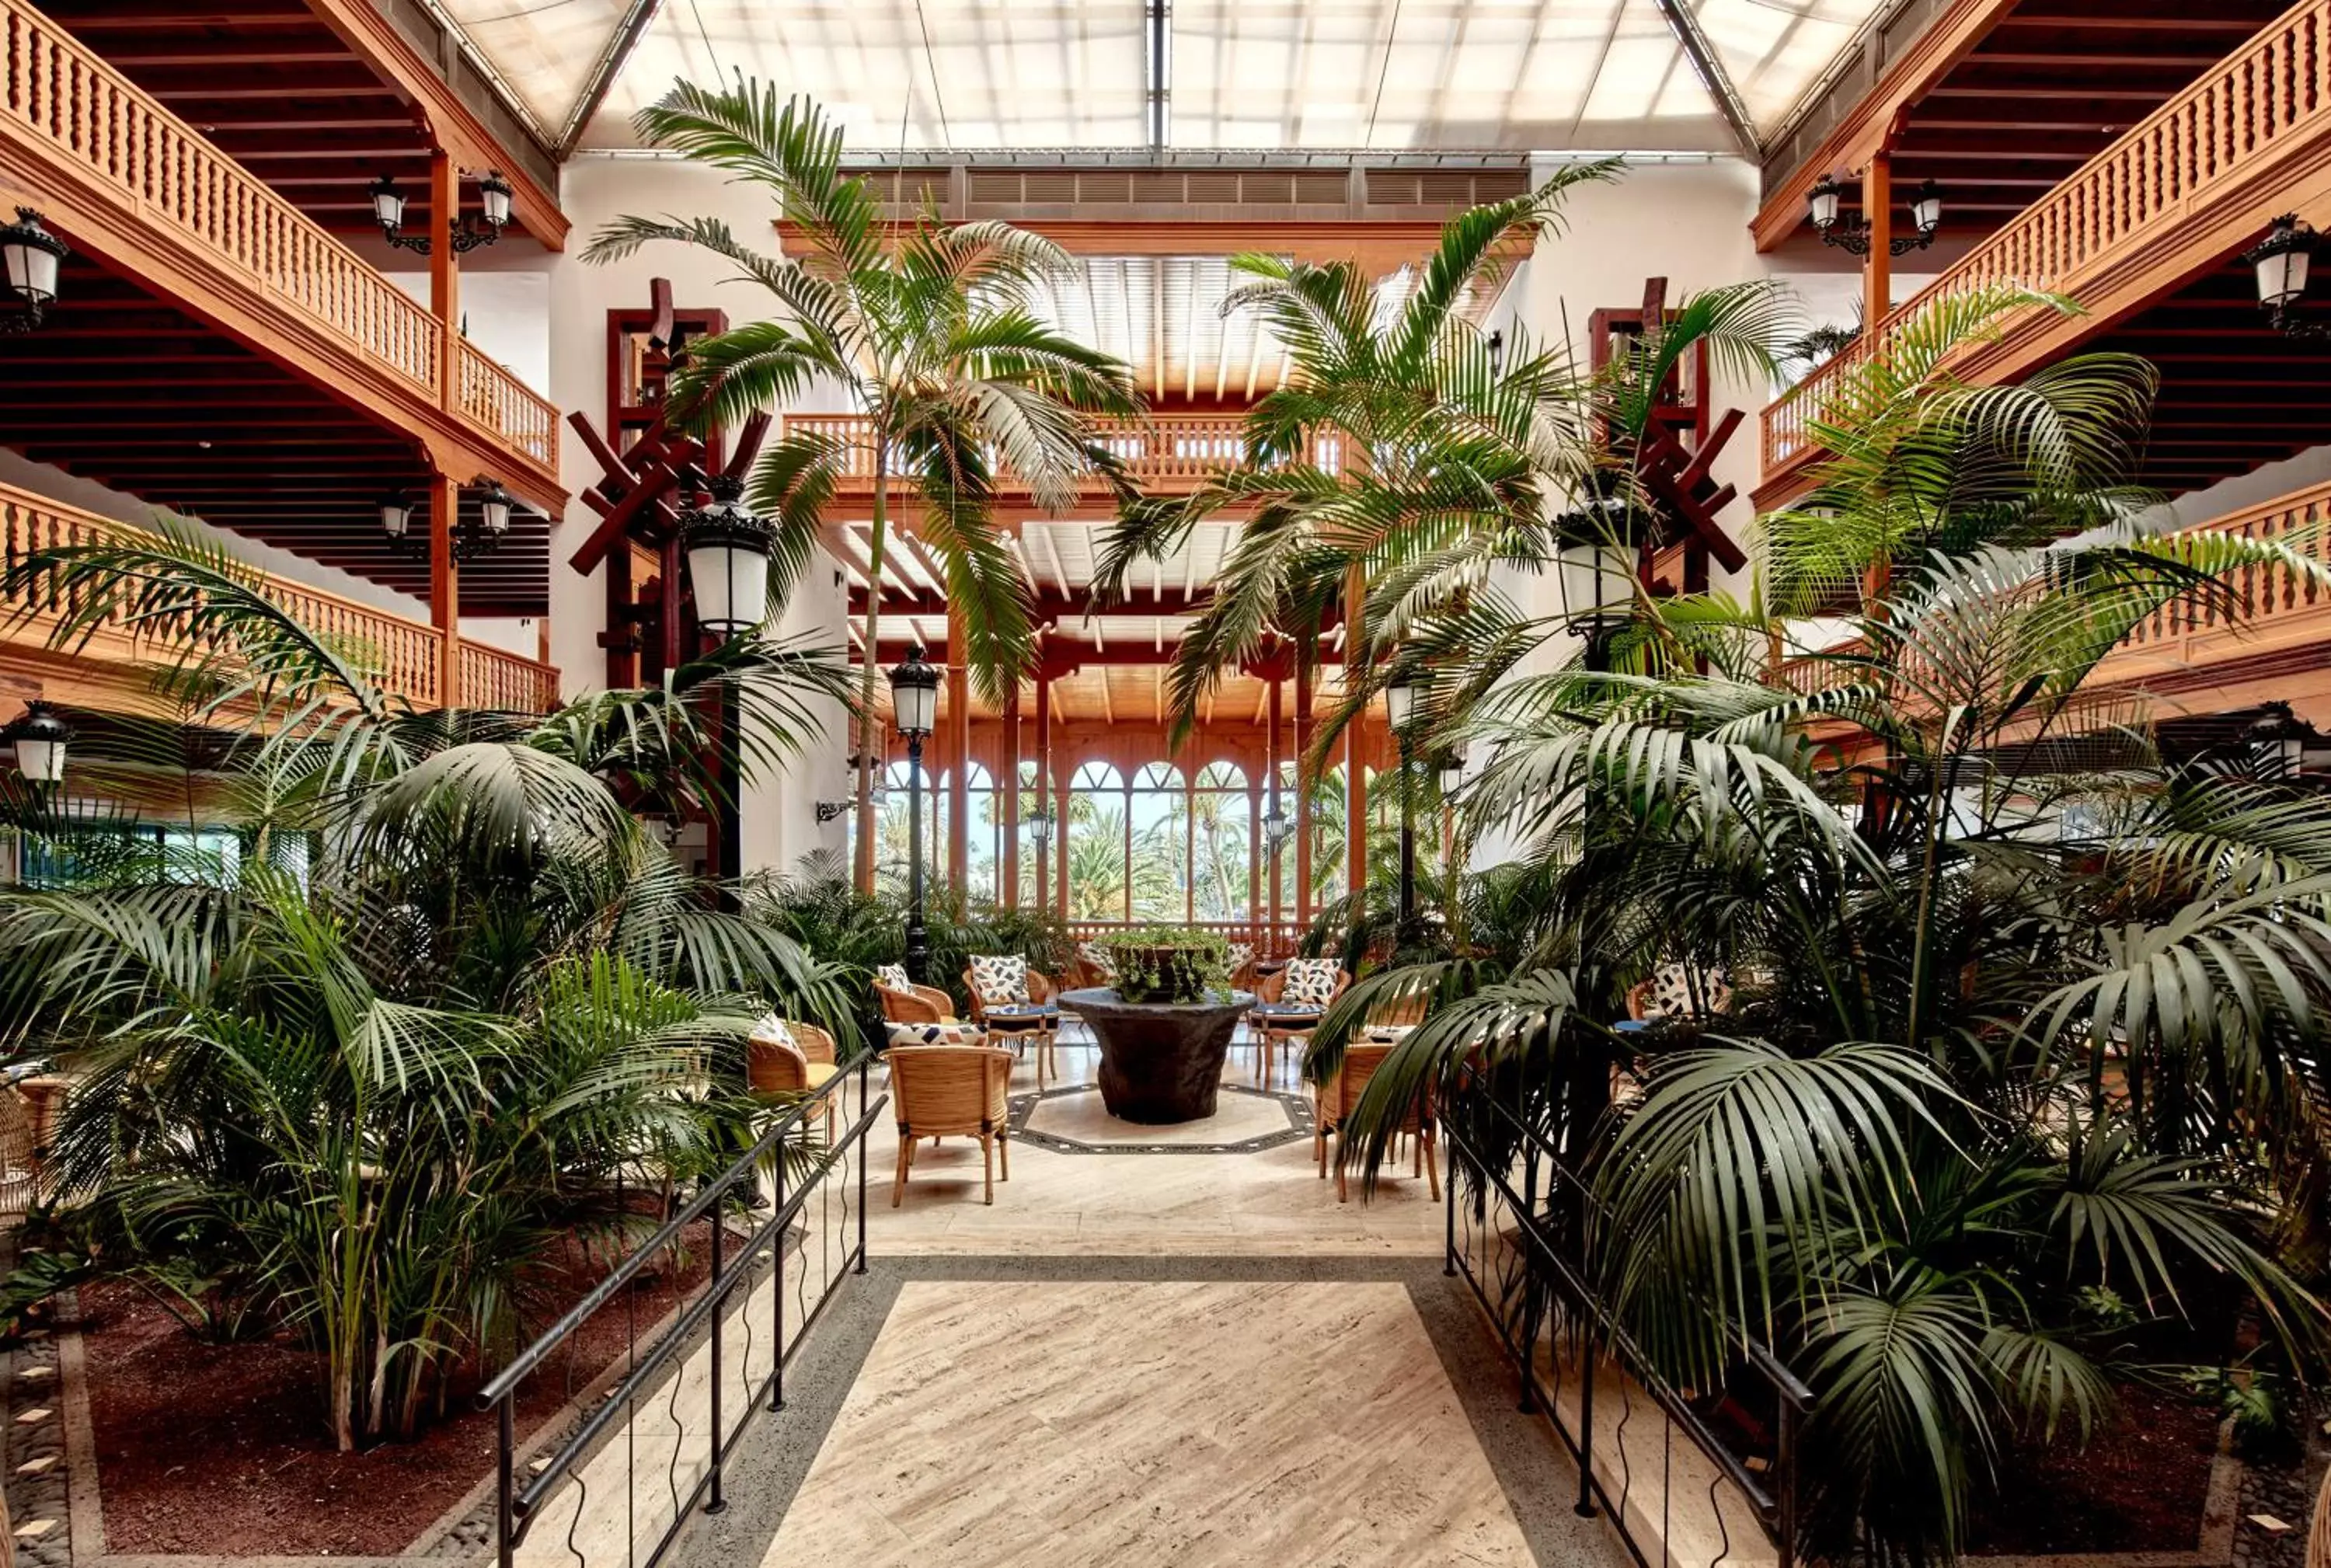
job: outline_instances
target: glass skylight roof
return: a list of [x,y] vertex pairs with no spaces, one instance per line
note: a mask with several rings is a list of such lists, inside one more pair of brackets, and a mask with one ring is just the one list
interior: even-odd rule
[[[633,146],[628,117],[681,77],[701,81],[750,74],[817,97],[843,120],[855,150],[1139,148],[1148,145],[1148,50],[1143,0],[662,0],[595,110],[585,100],[639,0],[437,0],[507,83],[546,139],[559,140],[585,112],[584,147]],[[1656,0],[1172,0],[1167,147],[1179,150],[1740,149]],[[1882,0],[1685,0],[1761,133],[1770,135],[1876,11]]]

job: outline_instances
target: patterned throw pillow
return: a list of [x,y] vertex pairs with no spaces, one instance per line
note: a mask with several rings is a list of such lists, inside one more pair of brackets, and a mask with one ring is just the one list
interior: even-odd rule
[[1251,945],[1234,942],[1228,946],[1227,965],[1232,974],[1235,974],[1252,960],[1255,952]]
[[900,991],[910,990],[910,982],[903,964],[886,964],[876,966],[875,982],[885,988]]
[[1077,950],[1079,956],[1094,969],[1096,974],[1105,982],[1113,982],[1117,976],[1113,963],[1098,941],[1089,939],[1079,943]]
[[771,1012],[756,1022],[751,1032],[751,1039],[756,1041],[776,1044],[799,1050],[799,1045],[786,1023],[779,1015]]
[[923,1023],[894,1023],[889,1026],[888,1043],[890,1047],[937,1045],[980,1045],[985,1043],[985,1032],[975,1025],[958,1023],[927,1024]]
[[1693,983],[1696,978],[1700,994],[1710,1012],[1722,1012],[1728,1009],[1732,996],[1724,970],[1700,971],[1695,977],[1682,964],[1666,964],[1655,970],[1650,1003],[1645,1011],[1648,1018],[1683,1019],[1695,1016],[1699,1011],[1693,997]]
[[1318,1010],[1324,1010],[1333,999],[1340,970],[1339,962],[1331,958],[1299,958],[1289,960],[1280,995],[1281,1004],[1304,1006]]
[[1016,955],[975,955],[969,961],[973,987],[987,1004],[1023,1004],[1030,1001],[1027,962],[1023,956]]

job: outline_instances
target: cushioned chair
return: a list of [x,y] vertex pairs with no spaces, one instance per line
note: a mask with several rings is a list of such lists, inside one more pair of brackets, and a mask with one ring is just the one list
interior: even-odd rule
[[[1011,995],[989,995],[980,983],[975,965],[964,970],[963,980],[971,1003],[972,1020],[985,1030],[990,1043],[1008,1042],[1023,1053],[1028,1043],[1035,1043],[1040,1091],[1050,1075],[1057,1076],[1055,1051],[1060,1014],[1056,1007],[1039,1020],[1008,1020],[1000,1024],[989,1018],[989,1008],[1020,1005]],[[1028,1003],[1040,1004],[1052,1002],[1057,991],[1048,976],[1031,966],[1024,970]]]
[[874,988],[882,1007],[886,1023],[944,1024],[956,1022],[953,1000],[943,989],[928,985],[913,984],[901,988],[877,981]]
[[[828,1032],[814,1026],[785,1021],[783,1028],[789,1040],[772,1032],[756,1031],[748,1040],[747,1069],[748,1088],[756,1095],[790,1097],[805,1095],[824,1086],[838,1071],[835,1042]],[[823,1122],[829,1144],[833,1136],[832,1097],[824,1097],[809,1105],[804,1119]]]
[[[1393,1043],[1355,1042],[1346,1049],[1337,1072],[1315,1088],[1315,1152],[1320,1178],[1327,1177],[1328,1136],[1334,1134],[1337,1147],[1337,1191],[1339,1202],[1348,1201],[1347,1176],[1343,1159],[1346,1122],[1372,1078],[1396,1047]],[[1431,1196],[1438,1202],[1437,1128],[1429,1081],[1418,1103],[1412,1107],[1398,1131],[1412,1138],[1413,1174],[1429,1176]]]
[[1300,1042],[1308,1042],[1327,1006],[1342,994],[1351,980],[1349,974],[1338,967],[1325,1003],[1296,1008],[1283,1007],[1282,1001],[1295,964],[1306,960],[1291,960],[1285,967],[1259,980],[1256,994],[1263,1008],[1248,1015],[1258,1046],[1258,1081],[1268,1081],[1273,1073],[1277,1048],[1283,1043],[1291,1048]]
[[898,1045],[884,1054],[890,1073],[890,1092],[898,1122],[899,1145],[892,1198],[893,1208],[900,1205],[918,1140],[950,1136],[975,1136],[981,1144],[985,1172],[985,1202],[992,1204],[1000,1154],[1002,1178],[1008,1181],[1008,1089],[1013,1057],[1009,1051],[992,1047],[960,1045]]

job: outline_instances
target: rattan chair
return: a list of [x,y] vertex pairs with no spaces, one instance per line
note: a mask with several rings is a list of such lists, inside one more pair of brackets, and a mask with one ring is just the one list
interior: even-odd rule
[[[997,1026],[988,1016],[989,1007],[1017,1005],[1009,999],[986,997],[974,979],[974,970],[967,966],[963,974],[973,1020],[986,1031],[990,1042],[1009,1041],[1022,1052],[1031,1041],[1037,1046],[1036,1061],[1040,1091],[1051,1076],[1057,1076],[1056,1045],[1060,1014],[1055,1010],[1040,1022],[1014,1022]],[[1057,991],[1049,977],[1032,967],[1024,971],[1030,1003],[1043,1003],[1052,1000]]]
[[952,998],[942,989],[919,984],[902,990],[877,982],[873,984],[886,1022],[929,1024],[956,1022]]
[[0,1216],[21,1216],[28,1212],[39,1197],[42,1150],[37,1146],[33,1117],[23,1097],[14,1089],[0,1090]]
[[900,1206],[918,1140],[950,1136],[975,1136],[981,1144],[985,1172],[985,1202],[993,1204],[1000,1151],[1003,1179],[1008,1181],[1009,1085],[1013,1056],[1001,1048],[956,1045],[893,1046],[884,1056],[890,1071],[890,1092],[898,1121],[899,1145],[891,1206]]
[[[793,1038],[791,1045],[775,1037],[756,1033],[748,1041],[747,1070],[748,1088],[756,1095],[791,1098],[811,1094],[829,1082],[838,1072],[836,1045],[830,1033],[815,1026],[787,1021],[785,1026]],[[823,1121],[829,1145],[834,1136],[833,1099],[829,1096],[813,1099],[804,1112],[804,1121]]]
[[[1296,1014],[1263,1014],[1258,1022],[1254,1014],[1248,1015],[1258,1046],[1258,1082],[1268,1082],[1273,1074],[1277,1047],[1283,1043],[1291,1048],[1299,1042],[1307,1044],[1324,1014],[1323,1011]],[[1275,1006],[1282,994],[1288,973],[1283,965],[1279,971],[1260,979],[1256,990],[1257,1001]],[[1350,973],[1339,969],[1328,1006],[1344,993],[1350,982]]]
[[[1337,1163],[1336,1177],[1338,1202],[1348,1202],[1347,1174],[1344,1162],[1346,1124],[1371,1079],[1396,1047],[1389,1042],[1355,1042],[1346,1049],[1337,1071],[1315,1089],[1315,1154],[1320,1178],[1327,1175],[1328,1136],[1333,1132],[1337,1141]],[[1417,1103],[1411,1107],[1397,1132],[1412,1138],[1413,1174],[1429,1176],[1431,1196],[1437,1202],[1440,1197],[1437,1167],[1437,1130],[1430,1083],[1425,1084]]]

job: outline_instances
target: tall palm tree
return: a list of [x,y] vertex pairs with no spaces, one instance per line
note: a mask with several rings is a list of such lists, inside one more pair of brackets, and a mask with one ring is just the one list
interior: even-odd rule
[[[633,119],[642,139],[766,188],[801,252],[775,257],[741,242],[718,219],[628,216],[607,225],[583,252],[589,261],[625,257],[652,241],[681,242],[718,254],[768,293],[777,314],[695,342],[671,377],[669,416],[683,426],[718,426],[830,385],[867,417],[863,441],[804,431],[779,440],[757,461],[749,499],[779,529],[773,564],[778,597],[810,558],[825,508],[846,477],[871,473],[874,497],[860,722],[870,733],[877,696],[880,614],[891,480],[903,478],[919,502],[918,537],[936,555],[968,644],[948,655],[969,667],[987,699],[1001,702],[1032,658],[1029,589],[992,514],[1000,467],[1018,476],[1042,508],[1067,510],[1090,474],[1122,489],[1121,467],[1094,436],[1092,416],[1135,417],[1143,407],[1127,366],[1048,326],[1032,309],[1037,286],[1070,263],[1050,241],[999,222],[893,225],[873,185],[842,170],[843,133],[817,105],[750,80],[726,90],[680,83]],[[871,795],[875,746],[858,746],[858,879],[871,887],[875,837]]]

